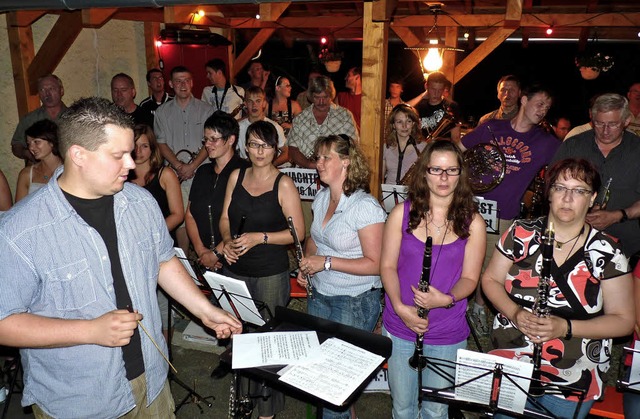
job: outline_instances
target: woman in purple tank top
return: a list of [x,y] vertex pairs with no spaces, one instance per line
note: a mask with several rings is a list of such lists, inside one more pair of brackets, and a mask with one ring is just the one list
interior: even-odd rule
[[[381,275],[386,294],[383,316],[383,333],[393,341],[392,355],[388,362],[389,382],[393,404],[394,419],[448,418],[448,405],[425,400],[418,408],[418,374],[408,363],[414,353],[417,334],[424,334],[423,353],[426,357],[455,361],[457,349],[465,348],[469,330],[465,317],[467,298],[475,289],[479,278],[486,245],[485,223],[478,213],[468,179],[468,173],[460,151],[455,144],[448,141],[436,141],[427,145],[418,162],[416,175],[411,182],[407,201],[396,206],[389,215],[384,231],[381,264]],[[418,287],[421,277],[426,238],[433,238],[429,291],[421,292]],[[422,372],[422,386],[441,389],[454,383],[433,370],[433,364],[429,361]],[[454,376],[454,365],[447,363],[442,369]],[[418,315],[418,307],[426,310],[423,318]]]

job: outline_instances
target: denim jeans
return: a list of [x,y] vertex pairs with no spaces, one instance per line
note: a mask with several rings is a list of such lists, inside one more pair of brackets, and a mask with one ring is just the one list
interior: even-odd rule
[[625,418],[636,418],[640,417],[640,394],[633,392],[627,391],[623,393],[623,398],[624,414]]
[[[567,400],[553,395],[546,394],[536,399],[536,402],[548,409],[556,418],[563,419],[569,419],[573,418],[577,406],[577,402]],[[588,414],[595,400],[583,401],[577,419],[584,419]],[[536,411],[541,411],[541,409],[537,408],[528,400],[526,404],[526,408]],[[511,418],[511,416],[499,414],[494,417],[496,419],[502,419]]]
[[[423,400],[421,410],[418,412],[418,376],[416,371],[410,367],[408,362],[415,352],[415,341],[408,341],[392,335],[383,326],[383,335],[389,337],[392,341],[392,354],[388,361],[388,377],[393,406],[393,419],[413,419],[420,418],[427,419],[448,418],[448,405],[427,400]],[[435,358],[455,362],[458,349],[466,348],[467,342],[465,340],[458,343],[449,345],[423,345],[423,351],[424,355]],[[437,389],[449,387],[455,383],[432,369],[428,364],[422,373],[422,386]],[[442,369],[453,377],[455,376],[455,367],[452,363],[451,366],[438,366],[438,370]]]
[[[354,297],[348,296],[326,296],[321,294],[314,288],[311,296],[308,300],[308,313],[315,316],[368,331],[372,331],[376,325],[381,309],[380,301],[381,295],[381,289],[374,289]],[[348,408],[343,411],[336,411],[325,408],[323,408],[323,419],[350,419],[350,412]]]

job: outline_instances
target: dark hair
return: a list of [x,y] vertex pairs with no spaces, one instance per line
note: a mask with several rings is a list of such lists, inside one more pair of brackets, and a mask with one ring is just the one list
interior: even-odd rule
[[263,141],[277,150],[278,146],[278,133],[275,127],[272,123],[265,121],[256,121],[251,124],[247,129],[246,133],[245,144],[249,142],[250,134],[258,138]]
[[127,81],[132,88],[135,88],[135,84],[133,78],[127,74],[125,73],[119,73],[115,75],[114,75],[111,80],[111,86],[115,80],[118,79],[123,79],[127,80]]
[[36,122],[26,129],[25,134],[25,139],[27,135],[32,138],[37,138],[45,140],[51,144],[52,148],[52,153],[56,156],[60,157],[58,134],[58,127],[55,122],[45,119]]
[[539,84],[532,84],[522,89],[522,96],[526,96],[529,101],[537,94],[543,94],[547,96],[553,100],[553,94],[551,90],[547,87],[543,85]]
[[236,119],[229,114],[223,111],[217,110],[205,121],[204,126],[205,129],[210,129],[217,132],[227,141],[231,136],[234,136],[236,144],[238,143],[239,131],[239,125]]
[[388,81],[388,85],[394,84],[398,84],[399,85],[404,86],[404,82],[403,82],[402,78],[398,77],[390,77]]
[[353,74],[361,77],[362,74],[361,67],[356,66],[349,69],[348,71],[351,71]]
[[[149,160],[150,168],[149,172],[145,176],[144,183],[147,184],[152,180],[153,176],[158,174],[163,164],[163,159],[158,144],[157,139],[152,128],[145,124],[137,124],[134,128],[134,145],[142,135],[146,135],[148,140],[151,153]],[[129,182],[135,178],[135,171],[131,169],[128,178]],[[131,157],[135,160],[137,158],[135,154],[135,147]]]
[[221,71],[226,78],[226,65],[224,61],[218,58],[217,58],[209,60],[205,64],[205,68],[210,68],[215,71]]
[[369,181],[370,175],[370,169],[365,156],[357,145],[348,135],[341,134],[317,138],[314,147],[314,154],[317,156],[321,148],[331,149],[332,146],[341,159],[350,159],[350,164],[346,167],[347,173],[346,178],[343,184],[343,191],[347,197],[359,189],[369,193],[370,189]]
[[187,67],[180,65],[172,68],[170,75],[171,80],[175,74],[178,73],[182,73],[186,72],[187,73],[192,74],[190,70]]
[[469,236],[469,228],[477,211],[477,207],[470,184],[468,170],[461,151],[454,143],[446,140],[437,140],[428,143],[417,162],[416,174],[411,181],[408,194],[411,204],[409,225],[407,229],[409,233],[417,228],[428,212],[430,207],[430,192],[426,178],[427,170],[429,166],[431,157],[434,152],[449,152],[454,153],[461,171],[459,181],[453,194],[453,198],[448,208],[447,219],[453,222],[453,231],[459,238],[465,238]]
[[55,80],[57,82],[60,89],[63,89],[63,83],[61,79],[57,76],[53,74],[50,73],[42,76],[37,79],[37,83],[38,89],[40,88],[40,84],[45,81],[45,80],[50,78]]
[[548,200],[550,187],[556,182],[558,178],[562,175],[566,178],[579,180],[585,182],[594,192],[598,192],[601,186],[601,179],[597,169],[590,161],[584,159],[570,158],[558,161],[548,168],[545,173],[545,189],[544,191],[546,200]]
[[95,151],[101,145],[108,141],[105,130],[106,125],[114,125],[121,128],[133,130],[134,124],[132,118],[125,113],[117,106],[107,99],[98,97],[80,98],[74,103],[58,118],[60,146],[60,152],[63,157],[72,145],[78,145],[90,151]]
[[442,83],[446,86],[451,85],[450,81],[446,78],[445,74],[439,71],[436,71],[429,74],[426,81],[427,84],[431,82],[436,83]]
[[160,69],[156,68],[151,68],[153,69],[148,70],[145,77],[146,77],[146,81],[149,82],[151,81],[151,75],[154,73],[159,73],[162,75],[163,75],[162,71]]

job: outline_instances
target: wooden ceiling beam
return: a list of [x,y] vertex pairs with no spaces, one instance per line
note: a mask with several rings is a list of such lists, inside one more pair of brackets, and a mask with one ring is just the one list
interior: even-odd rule
[[88,28],[100,28],[111,19],[118,10],[117,8],[90,8],[81,10],[82,21],[83,27]]
[[516,30],[513,28],[498,28],[483,42],[464,59],[456,66],[454,78],[452,81],[454,85],[466,75],[498,46],[512,34]]
[[191,23],[193,17],[195,12],[197,12],[198,8],[194,6],[191,5],[187,6],[164,6],[164,22],[168,24],[183,23]]
[[393,26],[395,27],[391,27],[396,34],[407,47],[415,47],[419,46],[422,42],[422,37],[418,36],[415,32],[413,28],[405,27],[397,27]]
[[151,22],[164,23],[164,13],[163,9],[159,8],[152,8],[142,11],[138,9],[132,8],[119,8],[112,18],[114,19],[130,21]]
[[34,94],[37,90],[37,79],[43,75],[54,72],[55,69],[72,45],[83,28],[81,11],[74,11],[61,14],[41,46],[28,68],[28,76],[30,91]]
[[287,9],[291,3],[289,2],[284,2],[280,3],[260,3],[259,6],[260,19],[265,21],[274,22],[278,20]]
[[504,27],[515,28],[519,27],[522,16],[523,4],[523,0],[507,0],[505,18]]
[[21,11],[11,12],[7,14],[7,22],[8,26],[26,27],[31,25],[47,13],[46,11],[36,10],[32,10],[30,11]]
[[262,29],[252,39],[242,52],[238,55],[234,61],[234,66],[232,76],[232,78],[235,78],[239,71],[247,65],[251,59],[271,36],[275,32],[275,28],[268,28]]
[[394,12],[397,7],[398,0],[374,0],[373,3],[372,18],[374,22],[387,22],[391,20]]

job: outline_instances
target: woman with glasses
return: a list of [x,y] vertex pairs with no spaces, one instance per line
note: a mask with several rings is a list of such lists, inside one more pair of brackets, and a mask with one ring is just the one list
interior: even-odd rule
[[[634,305],[631,275],[627,260],[617,240],[597,230],[585,221],[587,213],[593,204],[600,186],[599,174],[590,162],[580,159],[564,159],[553,164],[545,174],[545,192],[550,204],[549,216],[533,220],[517,220],[503,235],[482,278],[483,290],[499,312],[494,321],[492,339],[495,349],[491,353],[531,363],[534,344],[542,344],[541,378],[542,382],[565,386],[561,394],[545,394],[535,400],[560,418],[572,418],[578,406],[577,393],[569,394],[568,388],[585,392],[585,398],[577,417],[585,418],[594,401],[602,395],[604,375],[609,368],[611,349],[611,338],[625,336],[632,332],[634,324]],[[538,282],[541,275],[542,258],[541,253],[542,233],[552,224],[555,235],[552,247],[553,257],[550,269],[551,277],[547,303],[550,313],[549,317],[537,317],[532,312],[533,303],[538,296]],[[528,400],[526,408],[534,408]]]
[[[388,362],[389,382],[393,404],[393,416],[398,419],[431,418],[448,418],[448,405],[424,400],[418,410],[418,374],[408,363],[414,353],[417,334],[424,334],[423,355],[455,362],[457,349],[464,348],[470,331],[465,316],[468,296],[473,293],[479,280],[486,242],[485,223],[477,211],[461,152],[456,145],[448,141],[435,141],[428,144],[417,163],[416,174],[409,186],[408,199],[394,208],[389,216],[384,231],[381,265],[381,274],[386,294],[383,318],[383,334],[391,338],[393,345],[392,355]],[[426,238],[432,237],[432,250],[429,291],[423,292],[417,288],[421,277]],[[443,388],[454,384],[434,371],[432,364],[428,363],[423,371],[422,385],[433,388]],[[418,314],[418,307],[427,310],[428,315],[422,319]],[[453,365],[444,365],[448,373],[455,373]]]
[[384,175],[384,183],[391,184],[399,184],[411,166],[417,161],[420,154],[426,145],[422,140],[419,116],[414,108],[405,104],[399,104],[393,108],[387,120],[387,133],[385,147],[383,151],[382,172]]
[[[372,332],[380,315],[381,284],[379,274],[379,265],[383,228],[386,215],[376,199],[369,192],[369,180],[370,172],[364,155],[350,137],[343,134],[317,138],[314,147],[318,173],[321,181],[326,187],[318,192],[312,206],[314,216],[311,226],[311,235],[305,244],[305,256],[301,263],[301,272],[298,278],[299,284],[306,287],[305,274],[312,275],[312,297],[308,299],[308,310],[309,314]],[[324,409],[324,418],[350,418],[349,411],[340,412]]]
[[[265,121],[256,121],[247,128],[246,145],[251,167],[238,169],[232,172],[228,182],[220,225],[220,229],[224,243],[223,253],[227,263],[222,274],[245,281],[253,299],[266,303],[272,314],[278,306],[286,306],[290,295],[288,245],[294,242],[288,227],[287,218],[292,216],[298,237],[304,238],[304,222],[299,194],[291,178],[283,174],[273,165],[278,143],[278,136],[274,125]],[[284,394],[275,391],[265,400],[259,383],[252,382],[248,391],[251,400],[256,401],[260,418],[271,417],[284,408]]]
[[268,100],[267,117],[280,125],[284,130],[285,134],[287,134],[291,128],[293,119],[296,116],[302,111],[300,104],[295,100],[291,100],[291,93],[292,89],[291,84],[288,78],[280,76],[276,79],[274,97]]

